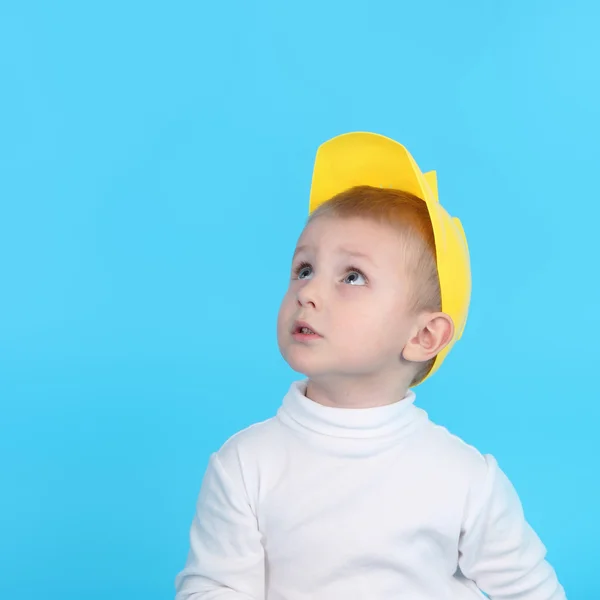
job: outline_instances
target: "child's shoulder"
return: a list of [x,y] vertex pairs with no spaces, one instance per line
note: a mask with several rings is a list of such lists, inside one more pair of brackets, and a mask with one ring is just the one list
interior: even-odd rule
[[282,433],[275,416],[263,421],[257,422],[231,435],[222,445],[216,453],[219,460],[223,465],[244,470],[250,468],[262,459],[271,457],[279,445],[280,448]]
[[430,459],[432,466],[437,470],[445,470],[455,476],[458,472],[464,474],[468,479],[485,477],[488,467],[489,456],[484,455],[480,450],[457,435],[451,432],[445,427],[429,421],[426,434],[423,436],[421,452]]
[[483,459],[481,452],[474,446],[446,428],[446,427],[430,421],[429,433],[431,442],[439,446],[445,450],[462,458],[478,461]]
[[228,438],[221,447],[220,452],[225,452],[237,448],[253,448],[263,446],[271,442],[274,435],[277,435],[278,430],[275,417],[271,417],[265,420],[256,422],[235,433]]

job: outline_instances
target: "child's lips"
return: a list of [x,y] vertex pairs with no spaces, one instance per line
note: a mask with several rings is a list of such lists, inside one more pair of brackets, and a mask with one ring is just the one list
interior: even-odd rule
[[321,335],[314,333],[303,333],[300,331],[296,331],[291,334],[294,340],[303,342],[321,339]]
[[[302,341],[308,341],[321,338],[322,336],[308,323],[304,321],[296,321],[292,329],[292,336],[295,340]],[[302,331],[307,330],[309,331]]]

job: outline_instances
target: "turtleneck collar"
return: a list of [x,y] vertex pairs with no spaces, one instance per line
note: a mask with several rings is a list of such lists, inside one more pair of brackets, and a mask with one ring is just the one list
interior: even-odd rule
[[392,404],[378,407],[352,409],[323,406],[311,400],[305,396],[308,380],[293,382],[277,414],[282,423],[306,434],[314,433],[331,438],[343,438],[347,440],[389,440],[401,437],[413,430],[416,423],[427,415],[422,410],[414,406],[415,393],[410,389],[405,398]]

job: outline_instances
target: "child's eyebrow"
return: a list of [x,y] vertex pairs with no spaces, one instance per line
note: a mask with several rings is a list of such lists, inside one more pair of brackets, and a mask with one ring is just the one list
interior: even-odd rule
[[[372,264],[375,265],[374,261],[368,254],[355,250],[348,249],[348,248],[341,247],[337,249],[339,252],[351,257],[357,258],[361,258],[366,260]],[[311,246],[305,245],[301,245],[296,248],[294,253],[294,257],[301,252],[308,250],[312,247]]]
[[309,246],[305,245],[299,245],[301,246],[297,246],[294,253],[294,257],[301,252],[307,250]]
[[347,249],[345,248],[339,248],[340,252],[352,257],[365,259],[374,265],[375,264],[372,258],[367,254],[359,251]]

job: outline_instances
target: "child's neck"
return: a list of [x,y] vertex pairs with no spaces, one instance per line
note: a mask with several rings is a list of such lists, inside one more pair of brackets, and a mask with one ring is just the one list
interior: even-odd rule
[[387,380],[380,376],[376,378],[358,377],[329,377],[309,379],[305,396],[320,405],[339,408],[371,408],[388,405],[402,400],[406,397],[410,381],[396,377]]

